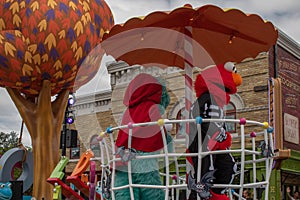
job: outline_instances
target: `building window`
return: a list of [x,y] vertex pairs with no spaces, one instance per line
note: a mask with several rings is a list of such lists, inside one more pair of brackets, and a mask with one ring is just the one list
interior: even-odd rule
[[[184,122],[179,122],[181,123],[176,123],[176,138],[184,138],[185,136],[186,130],[186,126]],[[185,109],[186,108],[183,108],[179,110],[176,116],[176,120],[179,120],[184,119],[184,114],[183,116]]]
[[95,157],[99,157],[101,156],[100,149],[100,145],[98,139],[97,141],[97,137],[99,136],[96,135],[92,136],[92,137],[90,141],[90,148],[93,152]]
[[[235,105],[231,102],[229,104],[224,107],[225,119],[236,119],[236,109]],[[226,131],[227,131],[231,133],[235,133],[236,131],[236,123],[232,122],[227,122],[225,123]]]
[[70,159],[79,159],[80,157],[80,142],[78,138],[77,141],[77,147],[73,148],[70,148]]

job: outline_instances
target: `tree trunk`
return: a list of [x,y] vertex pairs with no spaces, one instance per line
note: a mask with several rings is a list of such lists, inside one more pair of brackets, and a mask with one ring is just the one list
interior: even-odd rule
[[7,90],[11,98],[15,104],[21,116],[24,121],[31,136],[32,141],[34,164],[34,172],[33,195],[36,199],[46,199],[44,200],[52,199],[53,186],[46,182],[46,181],[59,161],[60,155],[59,149],[61,129],[64,118],[65,109],[66,109],[69,92],[68,90],[63,90],[53,102],[51,102],[51,82],[45,79],[38,97],[37,102],[33,102],[29,99],[25,99],[18,90],[9,88]]

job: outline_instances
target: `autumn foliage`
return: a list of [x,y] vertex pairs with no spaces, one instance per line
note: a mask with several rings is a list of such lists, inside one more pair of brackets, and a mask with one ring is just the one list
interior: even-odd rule
[[[53,186],[45,182],[59,161],[60,155],[59,148],[61,128],[64,118],[69,92],[75,90],[92,79],[98,70],[103,53],[100,44],[103,34],[110,29],[113,24],[112,12],[103,0],[3,0],[0,3],[0,87],[5,87],[18,110],[30,134],[32,140],[34,167],[34,175],[33,196],[37,199],[52,199]],[[58,94],[55,100],[51,102],[51,96]]]
[[86,83],[97,73],[102,56],[103,51],[99,48],[95,48],[101,41],[102,35],[112,27],[113,23],[113,16],[107,4],[102,0],[37,0],[20,1],[14,0],[3,0],[0,4],[0,86],[13,88],[17,89],[23,93],[32,96],[37,96],[41,88],[43,79],[51,81],[51,94],[57,94],[63,89],[70,89],[77,88]]

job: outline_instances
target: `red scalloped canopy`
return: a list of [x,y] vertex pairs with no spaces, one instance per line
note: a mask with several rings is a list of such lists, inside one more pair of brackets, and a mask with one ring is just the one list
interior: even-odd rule
[[115,59],[126,61],[129,65],[140,64],[145,66],[154,64],[161,67],[176,66],[183,69],[186,62],[190,62],[193,66],[202,67],[213,64],[223,63],[229,61],[236,62],[240,62],[248,57],[255,58],[259,53],[268,51],[270,47],[276,43],[278,35],[277,31],[271,22],[264,21],[261,17],[255,14],[246,14],[239,10],[235,9],[231,9],[225,10],[213,5],[207,5],[194,9],[188,6],[178,8],[170,12],[154,12],[143,18],[133,18],[122,24],[116,25],[111,29],[109,33],[104,34],[102,44],[107,54],[112,55]]

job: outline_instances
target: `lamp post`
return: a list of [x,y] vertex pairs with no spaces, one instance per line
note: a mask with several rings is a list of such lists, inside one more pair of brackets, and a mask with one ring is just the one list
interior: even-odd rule
[[[61,136],[61,144],[62,152],[62,156],[66,156],[66,129],[67,131],[66,124],[66,120],[64,120],[63,125]],[[65,114],[66,116],[66,113]]]
[[66,156],[66,150],[67,146],[66,141],[66,137],[68,129],[67,126],[68,124],[72,124],[74,121],[74,114],[72,109],[71,108],[75,103],[75,98],[74,94],[70,94],[68,100],[68,102],[65,113],[65,117],[63,123],[62,131],[61,136],[61,140],[62,156]]

